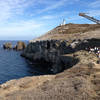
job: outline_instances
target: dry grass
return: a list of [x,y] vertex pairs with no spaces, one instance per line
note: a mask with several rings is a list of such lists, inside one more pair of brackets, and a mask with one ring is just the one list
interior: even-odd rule
[[59,40],[60,39],[65,39],[69,41],[71,40],[78,39],[92,38],[96,38],[94,37],[98,38],[99,37],[100,39],[100,33],[99,35],[100,29],[100,25],[94,24],[67,24],[64,26],[59,26],[52,30],[48,32],[44,35],[40,37],[30,41],[37,41],[44,40],[55,39]]
[[[26,91],[17,91],[11,94],[7,97],[6,96],[6,100],[21,100],[19,99],[24,100],[93,100],[93,99],[96,95],[95,91],[93,89],[93,85],[91,83],[89,76],[83,73],[81,73],[81,69],[84,73],[85,72],[87,71],[83,68],[79,68],[79,66],[74,67],[76,68],[70,69],[66,72],[66,71],[60,74],[56,75],[55,79],[54,79],[50,81],[46,81],[41,85],[39,86],[35,89],[31,87],[31,89],[29,89]],[[78,68],[80,73],[80,75],[77,71]],[[18,98],[19,96],[20,98],[20,99]]]

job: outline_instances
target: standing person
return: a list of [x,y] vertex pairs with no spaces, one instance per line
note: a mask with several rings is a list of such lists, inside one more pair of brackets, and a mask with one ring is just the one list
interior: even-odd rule
[[99,50],[98,56],[99,60],[98,59],[98,64],[100,64],[100,52]]

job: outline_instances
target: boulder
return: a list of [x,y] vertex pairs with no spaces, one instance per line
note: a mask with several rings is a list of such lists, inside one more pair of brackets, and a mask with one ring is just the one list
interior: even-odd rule
[[80,42],[78,41],[73,41],[70,46],[71,46],[71,48],[75,49],[76,47]]
[[3,47],[5,49],[12,49],[12,44],[9,42],[8,42],[4,44]]
[[26,44],[24,42],[20,41],[18,41],[16,47],[15,45],[16,50],[21,51],[19,50],[24,50],[26,48]]

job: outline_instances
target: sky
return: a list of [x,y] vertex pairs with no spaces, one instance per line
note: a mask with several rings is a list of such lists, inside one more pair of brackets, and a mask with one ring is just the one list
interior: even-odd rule
[[94,18],[100,19],[100,0],[0,0],[0,40],[29,40],[33,39],[42,35],[48,31],[61,24],[62,20],[64,19],[66,20],[66,24],[69,23],[76,23],[80,24],[80,23],[84,24],[89,23],[94,23],[86,19],[79,16],[78,17],[79,12],[84,12],[91,16],[96,17]]

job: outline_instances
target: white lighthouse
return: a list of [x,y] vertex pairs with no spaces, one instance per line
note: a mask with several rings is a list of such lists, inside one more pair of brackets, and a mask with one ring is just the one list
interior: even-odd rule
[[64,18],[63,21],[60,25],[61,26],[65,25],[66,24],[66,20]]

